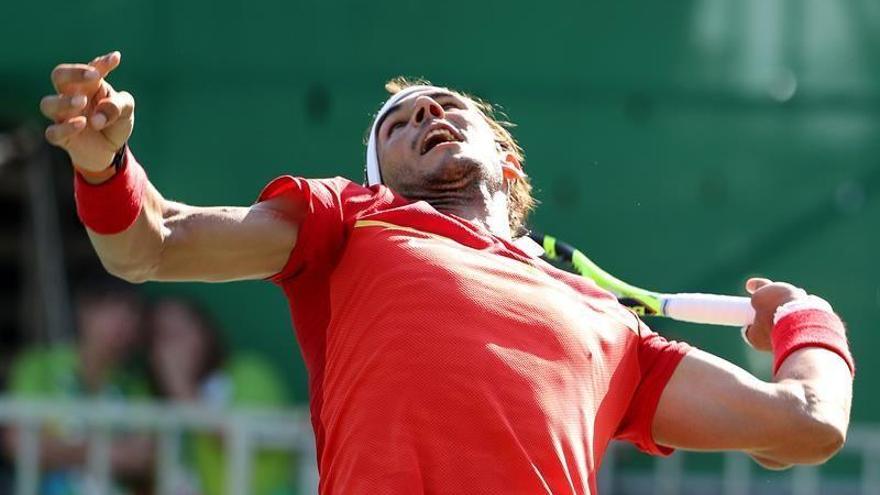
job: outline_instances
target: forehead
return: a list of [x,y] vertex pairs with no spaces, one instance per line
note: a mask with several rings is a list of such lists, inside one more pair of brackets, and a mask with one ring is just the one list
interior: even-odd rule
[[433,86],[421,86],[413,89],[405,88],[399,93],[393,96],[390,101],[394,103],[387,113],[390,113],[391,109],[395,109],[410,103],[420,96],[440,97],[443,96],[453,96],[461,98],[459,93],[448,88]]
[[404,89],[402,92],[395,95],[386,103],[386,107],[381,111],[376,120],[375,129],[378,131],[386,119],[394,113],[411,105],[419,96],[428,96],[432,98],[438,98],[446,96],[454,97],[465,102],[470,106],[471,102],[470,99],[457,92],[447,88],[431,86],[426,86],[410,90]]

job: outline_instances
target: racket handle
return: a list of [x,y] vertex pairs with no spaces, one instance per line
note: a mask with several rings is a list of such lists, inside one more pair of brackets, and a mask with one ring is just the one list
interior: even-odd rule
[[682,293],[664,296],[662,310],[664,315],[677,320],[707,324],[736,326],[741,327],[753,323],[755,315],[750,298],[745,297],[695,293]]

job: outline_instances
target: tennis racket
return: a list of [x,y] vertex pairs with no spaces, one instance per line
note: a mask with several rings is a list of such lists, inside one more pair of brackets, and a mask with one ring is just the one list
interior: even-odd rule
[[579,250],[551,236],[532,232],[529,236],[543,248],[547,259],[569,265],[579,274],[594,281],[600,287],[613,293],[621,303],[640,315],[668,317],[677,320],[697,323],[743,327],[754,322],[755,312],[748,297],[695,293],[664,294],[639,288],[622,281],[604,271]]

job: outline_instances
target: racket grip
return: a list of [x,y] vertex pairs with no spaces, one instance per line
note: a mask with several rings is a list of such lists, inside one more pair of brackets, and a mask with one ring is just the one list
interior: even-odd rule
[[745,297],[695,293],[681,293],[664,296],[662,310],[664,315],[677,320],[707,324],[735,326],[740,327],[753,323],[755,315],[750,298]]

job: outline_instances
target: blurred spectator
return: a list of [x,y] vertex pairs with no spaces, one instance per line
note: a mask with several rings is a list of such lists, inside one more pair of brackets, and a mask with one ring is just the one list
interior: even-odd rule
[[[279,407],[285,404],[284,388],[271,368],[259,356],[227,355],[215,322],[204,309],[192,301],[180,299],[162,299],[153,306],[149,318],[149,365],[154,386],[160,395],[169,399],[212,407],[226,408],[243,406],[261,408]],[[188,438],[185,449],[184,472],[175,473],[175,494],[222,495],[225,479],[225,455],[221,435],[195,434]],[[252,484],[249,493],[255,495],[279,495],[293,492],[293,462],[289,453],[263,450],[257,453],[253,461]]]
[[[135,372],[130,365],[133,351],[142,339],[141,323],[144,307],[139,294],[128,284],[109,276],[89,283],[76,293],[76,313],[77,341],[73,344],[56,343],[46,346],[34,346],[23,351],[15,360],[11,369],[8,393],[15,398],[30,399],[55,399],[88,398],[117,401],[148,397],[149,385],[143,373]],[[88,444],[86,425],[67,421],[45,425],[41,438],[40,459],[43,470],[40,483],[40,493],[47,495],[76,495],[95,492],[84,470]],[[114,494],[146,493],[153,466],[152,441],[143,435],[115,433],[111,447],[111,471],[117,479]],[[17,452],[16,432],[13,427],[3,434],[3,449],[12,460]]]

